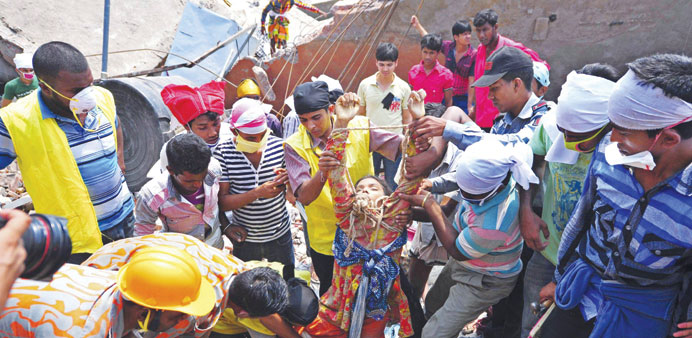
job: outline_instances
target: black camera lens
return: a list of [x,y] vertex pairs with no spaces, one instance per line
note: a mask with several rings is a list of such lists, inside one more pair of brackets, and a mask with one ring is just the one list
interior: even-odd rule
[[[23,278],[38,280],[42,280],[51,277],[68,259],[72,250],[72,245],[66,225],[68,220],[58,216],[39,214],[32,214],[30,226],[22,236],[23,244],[27,254],[25,261],[25,269],[21,276]],[[0,228],[5,225],[6,220],[0,218]]]

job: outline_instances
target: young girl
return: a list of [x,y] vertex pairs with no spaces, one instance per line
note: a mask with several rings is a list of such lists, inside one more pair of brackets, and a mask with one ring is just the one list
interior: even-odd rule
[[[345,111],[343,96],[337,102],[335,127],[322,157],[330,156],[340,163],[330,171],[328,178],[333,198],[338,227],[334,241],[335,262],[331,287],[321,298],[321,305],[318,317],[308,328],[308,333],[313,337],[381,337],[387,322],[400,322],[400,336],[407,337],[413,334],[408,301],[401,288],[399,265],[402,247],[406,242],[406,221],[397,220],[396,216],[409,210],[409,203],[399,198],[400,194],[413,194],[418,191],[422,178],[402,179],[396,191],[392,194],[384,181],[374,176],[366,176],[358,180],[354,186],[346,168],[354,159],[344,157],[349,131],[338,127],[347,125],[352,115]],[[413,156],[419,152],[412,137],[405,145],[406,156]],[[412,99],[422,112],[422,95],[414,93]]]

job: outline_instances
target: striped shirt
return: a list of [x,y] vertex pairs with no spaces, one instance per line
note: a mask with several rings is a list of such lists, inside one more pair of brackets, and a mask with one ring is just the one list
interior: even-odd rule
[[648,191],[644,191],[628,167],[621,165],[610,166],[605,160],[604,149],[610,141],[606,136],[594,153],[584,186],[584,191],[564,231],[558,253],[559,268],[555,276],[559,278],[559,273],[566,265],[569,252],[573,252],[575,245],[579,256],[597,270],[604,280],[612,280],[630,285],[664,287],[680,284],[692,261],[692,164]]
[[470,259],[458,263],[467,268],[478,273],[504,278],[511,277],[519,274],[522,268],[522,263],[520,259],[523,243],[518,224],[519,199],[515,184],[512,182],[495,196],[485,202],[482,206],[463,201],[458,210],[457,215],[452,225],[459,233],[456,242],[456,246],[459,252]]
[[[132,211],[134,207],[134,202],[118,163],[114,133],[111,124],[98,107],[95,108],[97,118],[90,122],[88,117],[85,125],[89,129],[95,129],[95,132],[86,131],[74,120],[58,116],[47,107],[39,93],[38,98],[43,119],[51,118],[55,119],[59,127],[65,134],[83,180],[87,188],[94,207],[100,230],[102,231],[112,228],[124,220]],[[0,118],[0,168],[6,167],[17,157],[15,152],[13,142],[4,123]],[[115,122],[117,127],[119,122],[117,118]]]
[[495,138],[504,143],[516,143],[521,142],[528,144],[532,138],[535,130],[538,126],[542,117],[548,109],[547,104],[532,93],[519,114],[515,117],[508,113],[494,124],[489,135],[480,129],[477,124],[470,122],[461,124],[451,121],[447,121],[443,134],[444,139],[454,143],[459,149],[464,150],[470,145],[479,141],[484,137],[491,135]]
[[[274,168],[285,168],[285,161],[282,140],[272,135],[269,138],[258,167],[256,169],[241,151],[237,150],[233,139],[228,140],[218,146],[213,155],[221,163],[221,177],[220,182],[230,184],[229,189],[230,194],[240,194],[248,192],[267,182],[272,181],[276,176],[274,172]],[[254,201],[241,208],[234,210],[232,223],[243,227],[249,232],[245,241],[253,243],[263,243],[277,239],[286,233],[289,229],[289,218],[286,206],[285,191],[272,198],[261,198]]]

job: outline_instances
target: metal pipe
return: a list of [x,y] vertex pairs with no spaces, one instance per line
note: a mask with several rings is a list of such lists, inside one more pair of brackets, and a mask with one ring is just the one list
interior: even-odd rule
[[102,51],[101,79],[107,79],[108,54],[109,34],[110,0],[104,0],[103,38]]
[[194,66],[199,66],[200,62],[210,55],[250,30],[256,29],[257,24],[254,24],[236,33],[230,37],[209,50],[194,60],[184,63],[156,68],[149,70],[134,72],[127,73],[114,76],[112,78],[141,76],[167,71],[183,67],[190,68]]

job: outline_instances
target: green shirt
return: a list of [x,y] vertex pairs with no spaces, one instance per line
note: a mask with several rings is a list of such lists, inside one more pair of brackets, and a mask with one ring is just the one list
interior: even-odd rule
[[18,99],[28,95],[34,90],[38,87],[38,81],[35,76],[33,80],[29,85],[24,84],[20,79],[21,78],[16,78],[6,83],[3,96],[3,99],[10,100]]
[[[593,153],[580,153],[577,162],[573,165],[555,162],[548,162],[543,180],[544,186],[543,208],[541,217],[547,224],[550,234],[548,246],[541,252],[548,260],[557,266],[557,253],[562,233],[583,190],[583,185]],[[535,155],[545,156],[552,145],[552,142],[542,123],[536,130],[530,144]]]

